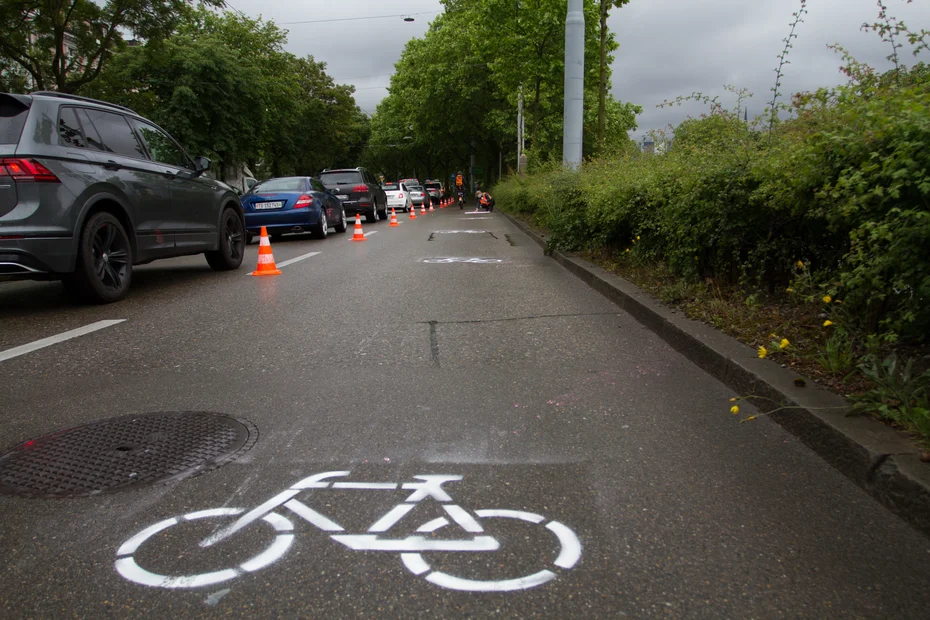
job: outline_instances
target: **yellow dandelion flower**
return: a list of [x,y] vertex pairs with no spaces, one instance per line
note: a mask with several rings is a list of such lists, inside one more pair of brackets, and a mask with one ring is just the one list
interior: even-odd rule
[[786,292],[791,293],[795,292],[794,291],[794,289],[790,287],[788,287],[787,289],[786,287]]
[[734,415],[738,415],[739,413],[739,407],[735,405],[730,408],[730,412]]
[[828,304],[831,303],[832,299],[833,298],[829,295],[825,295],[823,298],[823,302]]
[[824,327],[828,327],[833,325],[833,322],[829,320],[826,320],[823,324]]
[[799,260],[798,260],[796,264],[797,267],[799,268],[803,268],[804,266],[804,265],[803,261]]
[[629,253],[630,251],[630,250],[628,247],[626,250],[626,253]]
[[783,349],[787,348],[790,344],[789,340],[784,338],[780,341],[779,345],[779,349]]
[[768,350],[763,346],[758,347],[758,357],[761,359],[765,358],[768,354]]
[[638,234],[636,238],[638,240],[640,240],[640,236]]

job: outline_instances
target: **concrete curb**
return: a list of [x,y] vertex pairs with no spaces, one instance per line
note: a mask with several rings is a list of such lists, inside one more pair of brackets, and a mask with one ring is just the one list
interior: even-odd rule
[[[756,395],[799,408],[772,414],[771,418],[873,497],[924,534],[930,536],[930,465],[920,462],[918,449],[906,436],[876,420],[864,416],[846,417],[850,404],[842,397],[815,386],[796,387],[794,381],[799,375],[768,360],[759,359],[753,349],[705,324],[686,318],[666,307],[631,283],[591,263],[569,253],[553,251],[551,255],[561,265],[630,314],[697,365],[740,395]],[[545,250],[547,240],[537,232],[507,213],[502,214]],[[754,400],[754,405],[763,412],[771,411],[776,405]],[[727,403],[721,403],[721,411],[727,408]]]

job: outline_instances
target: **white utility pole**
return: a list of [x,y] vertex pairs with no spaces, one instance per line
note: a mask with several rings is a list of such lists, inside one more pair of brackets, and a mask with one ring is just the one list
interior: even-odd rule
[[583,10],[583,0],[568,0],[568,9],[566,19],[564,93],[563,150],[563,164],[568,168],[577,169],[582,163],[584,75],[584,47],[585,25]]

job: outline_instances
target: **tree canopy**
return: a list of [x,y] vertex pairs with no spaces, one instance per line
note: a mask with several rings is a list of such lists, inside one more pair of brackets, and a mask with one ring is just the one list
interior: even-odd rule
[[[524,97],[527,150],[539,162],[561,154],[564,86],[564,32],[567,0],[443,0],[445,12],[434,20],[424,38],[409,41],[392,77],[388,95],[379,105],[372,120],[372,141],[366,157],[369,165],[391,175],[399,171],[424,170],[423,176],[444,176],[456,169],[467,167],[471,153],[475,153],[485,183],[495,176],[501,155],[511,167],[516,162],[517,104],[521,91]],[[596,155],[598,80],[600,67],[599,20],[600,8],[597,0],[585,0],[586,33],[585,64],[585,156]],[[606,134],[602,152],[628,145],[627,131],[634,128],[639,107],[610,99],[606,103]],[[612,36],[607,36],[607,50],[617,49]]]

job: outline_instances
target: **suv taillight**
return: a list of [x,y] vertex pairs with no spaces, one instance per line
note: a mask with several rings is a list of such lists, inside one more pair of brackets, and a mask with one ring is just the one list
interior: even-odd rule
[[14,181],[23,182],[41,182],[60,183],[60,180],[53,173],[40,163],[34,160],[14,158],[9,159],[0,159],[0,175],[9,175]]
[[299,197],[295,204],[293,208],[297,209],[309,207],[312,203],[314,199],[310,196],[305,194]]
[[355,192],[363,192],[367,193],[369,190],[368,186],[364,184],[360,184],[360,185],[355,186],[352,191]]

